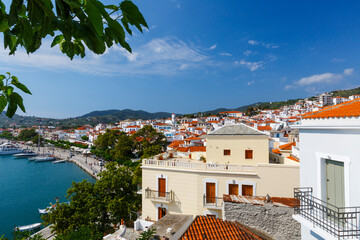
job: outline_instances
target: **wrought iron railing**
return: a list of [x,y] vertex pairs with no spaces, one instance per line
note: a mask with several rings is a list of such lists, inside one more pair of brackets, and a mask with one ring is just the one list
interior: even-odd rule
[[223,198],[221,197],[209,197],[204,194],[203,197],[203,206],[208,207],[215,207],[219,208],[222,207],[223,203]]
[[168,192],[164,192],[155,190],[150,190],[152,189],[149,188],[145,189],[145,198],[159,200],[170,202],[173,201],[174,197],[174,192],[172,191]]
[[299,215],[304,218],[311,222],[315,226],[317,226],[339,239],[352,239],[360,237],[360,207],[338,207],[321,200],[313,196],[313,191],[311,187],[304,188],[294,188],[294,211],[295,215]]

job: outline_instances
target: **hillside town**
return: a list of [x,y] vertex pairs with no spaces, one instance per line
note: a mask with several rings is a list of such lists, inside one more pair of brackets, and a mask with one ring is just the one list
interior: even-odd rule
[[[190,118],[173,114],[169,119],[137,120],[124,120],[112,125],[100,124],[93,126],[86,125],[70,130],[61,130],[47,126],[33,126],[44,138],[53,141],[66,141],[90,147],[86,149],[72,146],[72,151],[82,154],[89,154],[90,148],[107,130],[117,130],[129,136],[133,135],[146,126],[150,126],[166,138],[167,146],[158,154],[150,158],[133,158],[133,162],[141,161],[142,181],[138,193],[142,197],[141,209],[137,214],[138,218],[134,223],[133,234],[155,228],[155,234],[162,239],[313,239],[315,234],[326,239],[347,239],[351,237],[360,238],[359,222],[360,216],[360,200],[356,186],[356,174],[350,174],[360,169],[357,162],[359,153],[348,141],[359,141],[358,124],[360,95],[352,96],[348,98],[331,98],[326,94],[320,94],[316,100],[301,99],[293,105],[284,106],[279,109],[265,110],[255,109],[256,114],[249,116],[239,111],[225,111],[211,116]],[[23,130],[19,128],[6,129],[16,136]],[[105,239],[119,239],[117,233],[108,235]],[[130,231],[121,239],[133,239]],[[325,212],[330,217],[322,216]],[[235,235],[229,235],[230,230]],[[216,236],[211,238],[205,236]]]

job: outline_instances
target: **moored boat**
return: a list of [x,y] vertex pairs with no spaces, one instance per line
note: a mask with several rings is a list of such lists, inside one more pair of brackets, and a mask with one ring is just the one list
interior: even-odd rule
[[17,231],[29,231],[34,230],[41,227],[41,223],[33,223],[35,224],[26,225],[17,227],[16,226],[14,230]]
[[35,162],[41,162],[52,161],[56,159],[54,156],[41,156],[39,157],[35,157]]
[[19,147],[14,144],[9,143],[5,143],[1,145],[0,146],[0,155],[10,154],[14,154],[23,152],[23,150]]
[[37,156],[37,154],[33,152],[22,152],[24,153],[19,153],[12,155],[16,158],[24,158],[33,157]]

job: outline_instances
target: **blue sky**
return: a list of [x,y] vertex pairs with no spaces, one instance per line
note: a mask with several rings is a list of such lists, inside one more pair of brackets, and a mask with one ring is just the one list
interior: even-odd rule
[[24,96],[27,115],[36,116],[61,118],[78,116],[94,110],[123,109],[145,110],[151,112],[164,111],[182,113],[188,113],[215,109],[221,107],[233,108],[260,101],[274,101],[311,96],[325,91],[358,87],[360,83],[358,79],[360,70],[360,1],[353,1],[260,1],[147,0],[135,2],[142,12],[150,28],[142,34],[135,30],[133,36],[127,38],[133,50],[133,55],[118,47],[109,48],[104,55],[98,56],[88,52],[85,58],[71,61],[64,56],[57,47],[49,48],[50,40],[45,40],[40,50],[28,57],[21,49],[15,56],[7,56],[7,51],[0,47],[0,72],[10,71],[26,84],[34,94],[30,96]]

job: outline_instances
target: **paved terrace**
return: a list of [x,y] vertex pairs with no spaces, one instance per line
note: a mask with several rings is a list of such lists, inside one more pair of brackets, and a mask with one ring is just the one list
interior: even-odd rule
[[224,173],[224,172],[231,173],[241,174],[256,175],[256,166],[250,165],[243,165],[227,164],[209,163],[205,163],[200,161],[188,159],[174,158],[165,160],[143,159],[142,163],[142,168],[155,168],[159,169],[160,168],[167,169],[195,171],[204,171]]

